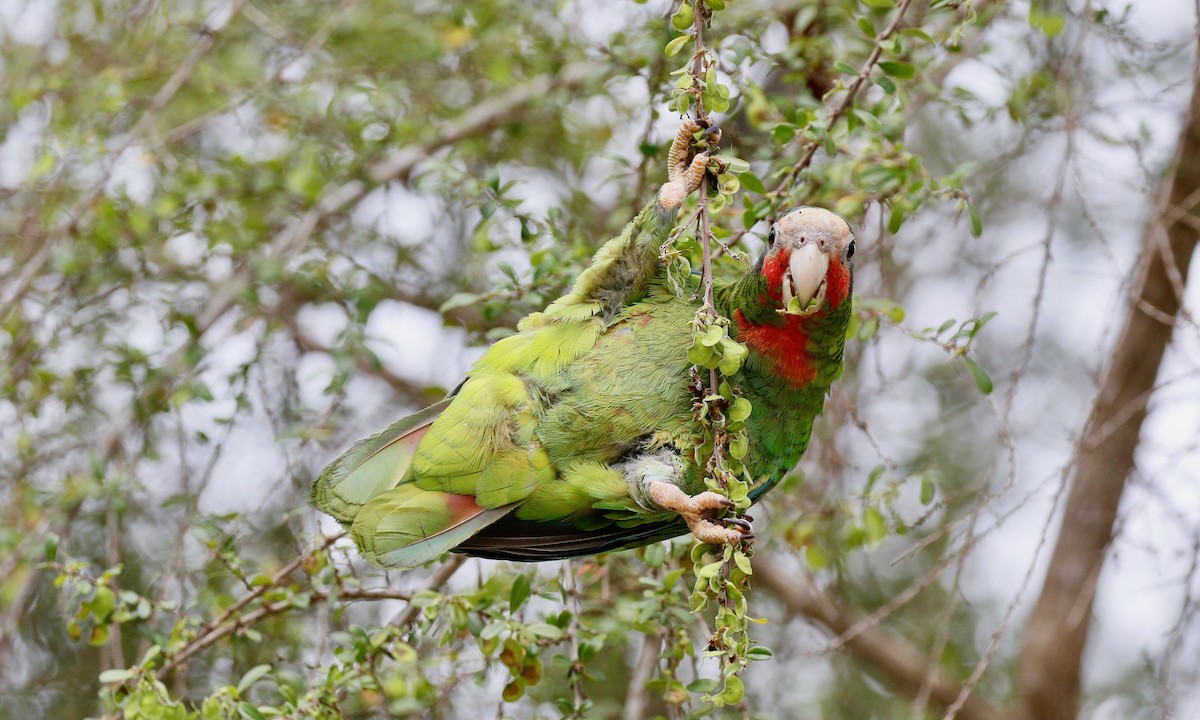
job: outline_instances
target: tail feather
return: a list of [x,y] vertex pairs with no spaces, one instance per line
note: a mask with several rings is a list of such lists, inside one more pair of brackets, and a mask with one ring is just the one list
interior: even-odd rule
[[405,484],[387,491],[366,504],[358,514],[352,526],[353,537],[364,555],[379,564],[390,567],[412,567],[434,559],[468,540],[474,535],[511,512],[518,503],[490,509],[479,506],[472,496],[435,491],[422,490],[411,484]]
[[358,441],[326,468],[314,484],[310,497],[312,504],[346,525],[353,523],[360,510],[374,498],[400,485],[410,465],[418,444],[434,420],[443,412],[450,402],[448,398],[397,421],[379,433]]
[[455,551],[473,556],[493,559],[531,562],[563,559],[596,554],[637,547],[687,534],[689,529],[682,520],[665,523],[651,523],[629,527],[611,526],[597,529],[585,530],[570,525],[525,521],[510,515],[479,530],[455,546]]

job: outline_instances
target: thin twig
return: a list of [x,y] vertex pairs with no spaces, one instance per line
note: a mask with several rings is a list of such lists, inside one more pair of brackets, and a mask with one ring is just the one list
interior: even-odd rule
[[630,677],[622,719],[627,720],[642,720],[645,715],[648,703],[647,685],[651,680],[661,657],[662,641],[661,636],[648,634],[643,636],[643,641],[637,660]]
[[[466,561],[466,556],[454,554],[449,556],[447,560],[443,562],[425,584],[422,590],[429,591],[440,590]],[[403,611],[394,616],[388,624],[394,626],[405,627],[411,624],[421,612],[420,608],[411,605]]]
[[[861,67],[858,74],[847,88],[845,96],[826,122],[826,132],[831,132],[836,123],[852,106],[857,95],[865,84],[879,60],[883,42],[890,38],[899,28],[903,17],[913,0],[902,0],[891,22],[876,38],[873,48]],[[775,189],[770,192],[775,196],[787,191],[797,176],[811,164],[817,150],[822,144],[820,139],[811,139],[805,147],[799,160],[784,175]]]
[[582,630],[582,624],[580,619],[581,605],[574,573],[573,563],[568,559],[562,562],[561,574],[564,599],[571,616],[568,627],[570,656],[569,655],[570,667],[567,674],[573,703],[570,718],[582,718],[586,700],[583,684],[585,667],[580,658],[580,634]]

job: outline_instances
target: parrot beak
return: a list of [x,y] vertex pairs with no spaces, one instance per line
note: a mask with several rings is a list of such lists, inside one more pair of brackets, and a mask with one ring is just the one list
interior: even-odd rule
[[829,258],[816,244],[810,242],[802,245],[790,255],[788,268],[783,277],[782,292],[785,312],[807,314],[821,305],[824,301],[825,281],[829,266]]

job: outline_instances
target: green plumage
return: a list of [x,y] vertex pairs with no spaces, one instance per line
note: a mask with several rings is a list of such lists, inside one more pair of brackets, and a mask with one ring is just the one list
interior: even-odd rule
[[[312,502],[350,528],[364,555],[386,566],[413,566],[453,549],[489,557],[552,559],[640,545],[688,531],[675,512],[655,508],[623,472],[629,459],[665,450],[687,457],[696,441],[687,355],[696,303],[670,289],[657,256],[672,226],[674,214],[651,204],[618,236],[602,247],[567,295],[519,323],[519,332],[496,343],[478,361],[457,394],[358,443],[329,466],[313,486]],[[751,443],[749,466],[756,479],[755,498],[793,466],[804,450],[830,384],[840,374],[842,345],[850,302],[834,310],[821,332],[808,331],[808,346],[820,368],[812,380],[796,388],[781,378],[772,359],[753,352],[734,380],[755,406],[748,427]],[[721,312],[778,324],[783,318],[767,301],[767,281],[758,267],[740,281],[717,291]],[[681,462],[682,471],[671,479],[690,495],[705,489],[693,467]]]

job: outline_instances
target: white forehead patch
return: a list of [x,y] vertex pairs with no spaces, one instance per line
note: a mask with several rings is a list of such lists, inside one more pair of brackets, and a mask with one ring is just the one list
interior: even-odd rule
[[831,238],[842,239],[851,234],[851,229],[843,218],[823,208],[811,207],[804,207],[791,211],[779,219],[778,224],[782,230],[793,232],[813,232],[823,234]]

